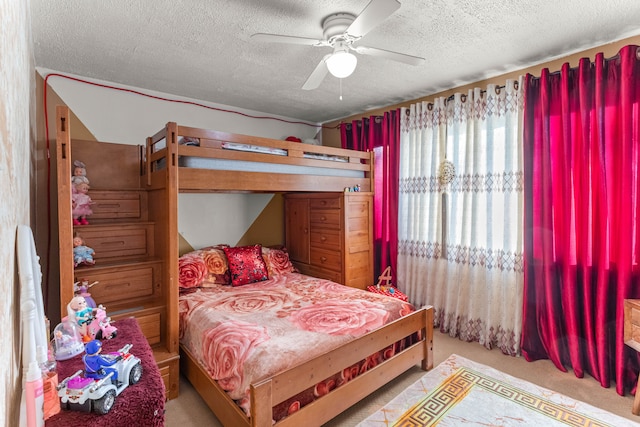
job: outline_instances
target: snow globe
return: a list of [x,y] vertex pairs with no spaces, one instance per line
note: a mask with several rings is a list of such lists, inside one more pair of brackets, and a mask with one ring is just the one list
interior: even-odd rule
[[82,337],[76,324],[67,321],[57,325],[54,331],[53,344],[55,359],[59,361],[69,359],[83,352],[84,348]]

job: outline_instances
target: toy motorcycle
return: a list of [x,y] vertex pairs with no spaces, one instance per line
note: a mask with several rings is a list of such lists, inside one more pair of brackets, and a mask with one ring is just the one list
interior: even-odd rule
[[92,339],[111,339],[115,337],[117,333],[117,328],[111,324],[111,319],[107,315],[103,306],[99,305],[94,311],[93,318],[87,326],[87,335]]
[[112,408],[118,395],[129,386],[138,383],[142,375],[143,369],[139,358],[129,353],[132,344],[128,344],[116,352],[106,355],[113,358],[121,358],[113,366],[117,371],[118,382],[114,383],[112,380],[113,372],[101,378],[92,378],[82,375],[84,370],[79,370],[71,376],[65,379],[57,386],[58,394],[61,400],[61,408],[65,410],[73,410],[85,412],[94,412],[98,414],[107,414]]
[[[115,338],[117,334],[117,328],[111,324],[111,318],[107,316],[105,308],[101,303],[97,308],[92,309],[92,313],[87,322],[84,330],[80,330],[84,343],[95,339],[102,340]],[[70,316],[66,316],[62,320],[64,323]]]

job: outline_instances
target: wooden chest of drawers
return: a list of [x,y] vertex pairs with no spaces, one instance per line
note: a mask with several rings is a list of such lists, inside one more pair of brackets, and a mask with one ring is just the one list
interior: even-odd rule
[[640,300],[628,299],[624,301],[624,342],[629,346],[640,352]]
[[298,193],[285,195],[285,222],[286,244],[292,261],[302,273],[313,276],[327,279],[350,286],[364,289],[373,283],[373,245],[372,224],[373,200],[372,193],[354,193]]

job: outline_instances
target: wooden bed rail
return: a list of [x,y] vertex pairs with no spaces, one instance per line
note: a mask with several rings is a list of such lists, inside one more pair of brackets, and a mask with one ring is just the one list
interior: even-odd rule
[[[164,175],[168,169],[175,169],[180,171],[178,183],[180,192],[213,191],[243,191],[266,192],[307,191],[342,191],[347,187],[351,188],[357,186],[363,191],[372,191],[374,157],[373,152],[365,152],[250,136],[182,126],[170,121],[165,128],[147,139],[145,164],[146,184],[153,188],[161,187],[165,181]],[[271,164],[280,169],[288,167],[308,167],[315,171],[331,170],[336,172],[326,175],[322,172],[314,173],[281,173],[277,170],[268,172],[220,169],[207,169],[202,166],[192,167],[182,167],[178,165],[178,158],[184,160],[191,158],[238,162],[246,164]],[[229,143],[247,145],[272,150],[280,150],[280,154],[272,154],[264,152],[250,152],[230,149]],[[181,144],[180,140],[197,140],[198,145]],[[362,177],[354,176],[351,171],[360,172]],[[328,160],[338,158],[342,161]]]

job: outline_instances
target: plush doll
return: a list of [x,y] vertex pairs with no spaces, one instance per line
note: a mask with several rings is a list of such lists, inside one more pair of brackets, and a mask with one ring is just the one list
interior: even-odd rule
[[81,264],[93,265],[95,262],[93,258],[95,251],[89,247],[84,244],[84,240],[79,236],[75,236],[73,240],[74,266],[77,266]]
[[84,163],[78,160],[77,160],[73,162],[74,167],[73,171],[72,180],[73,183],[74,178],[79,177],[86,177],[86,167]]
[[72,207],[73,225],[88,225],[87,216],[91,216],[93,212],[91,208],[92,200],[88,194],[89,188],[89,182],[87,178],[83,176],[74,176],[72,179]]

